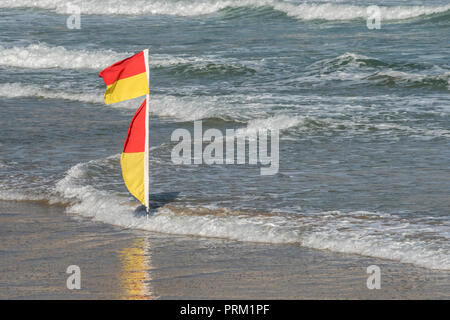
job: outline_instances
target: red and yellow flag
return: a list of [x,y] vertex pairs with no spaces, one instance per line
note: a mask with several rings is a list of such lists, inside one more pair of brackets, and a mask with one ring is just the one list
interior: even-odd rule
[[109,104],[135,98],[144,95],[149,94],[149,86],[147,58],[147,49],[121,61],[117,62],[101,71],[99,74],[103,79],[107,87],[104,97],[105,103]]
[[145,100],[136,112],[130,124],[124,146],[123,152],[121,156],[121,163],[123,179],[130,193],[138,199],[142,203],[147,206],[148,206],[146,194],[148,194],[148,190],[146,190],[148,183],[148,158],[147,145],[148,139],[146,138],[148,130],[147,125],[147,100]]
[[136,112],[129,127],[121,159],[121,163],[123,178],[126,185],[131,194],[147,207],[147,214],[149,207],[149,189],[148,168],[149,116],[148,104],[149,96],[149,80],[148,57],[148,49],[147,49],[114,64],[100,72],[98,76],[102,77],[107,87],[104,97],[106,104],[113,103],[135,98],[143,95],[147,95],[145,100]]

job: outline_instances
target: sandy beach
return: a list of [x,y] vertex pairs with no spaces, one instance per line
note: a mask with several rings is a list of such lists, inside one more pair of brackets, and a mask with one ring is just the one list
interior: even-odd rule
[[[0,286],[1,299],[450,299],[450,66],[449,62],[450,8],[449,0],[382,0],[376,1],[336,0],[88,0],[1,0],[0,5]],[[80,290],[66,287],[75,279],[80,270]]]
[[[294,245],[259,244],[218,239],[177,236],[123,229],[82,218],[67,215],[60,206],[51,207],[43,203],[0,202],[0,240],[2,244],[0,266],[0,299],[446,299],[450,298],[450,272],[434,271],[390,261],[346,254],[338,254],[326,251],[307,249]],[[366,267],[374,264],[381,268],[381,290],[368,290],[366,284]],[[69,265],[79,265],[81,272],[81,290],[69,290],[66,286],[66,270]]]

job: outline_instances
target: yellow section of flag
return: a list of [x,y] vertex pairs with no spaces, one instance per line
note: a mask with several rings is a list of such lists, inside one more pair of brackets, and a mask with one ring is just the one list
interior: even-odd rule
[[147,105],[147,99],[143,102],[134,115],[129,127],[126,140],[124,144],[124,148],[121,157],[121,164],[123,179],[130,193],[142,203],[147,206],[146,199],[146,190],[145,186],[147,177],[145,165],[146,157],[146,127],[147,121],[146,117]]
[[130,193],[143,204],[145,205],[144,173],[144,159],[145,155],[144,152],[137,152],[135,153],[122,153],[121,157],[121,161],[122,173],[124,181]]
[[105,103],[108,104],[114,103],[130,99],[149,94],[148,71],[147,72],[148,67],[146,49],[130,57],[116,63],[106,68],[98,74],[102,77],[107,87],[105,94]]
[[123,79],[119,79],[111,85],[107,86],[105,93],[104,98],[106,104],[110,104],[134,98],[144,95],[149,94],[149,89],[147,77],[147,73],[142,73],[140,74]]

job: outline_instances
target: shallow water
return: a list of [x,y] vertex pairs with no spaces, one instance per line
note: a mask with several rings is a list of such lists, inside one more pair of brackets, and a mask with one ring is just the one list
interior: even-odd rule
[[[449,299],[450,271],[429,270],[393,261],[310,249],[295,245],[262,244],[222,239],[168,235],[139,230],[125,229],[79,217],[63,214],[61,206],[49,206],[43,203],[2,201],[0,205],[0,238],[2,245],[0,252],[0,299],[264,299]],[[366,267],[376,264],[381,270],[381,290],[368,290],[366,286],[367,276]],[[80,290],[69,290],[65,284],[71,274],[66,272],[69,265],[78,265],[80,272]]]
[[[0,23],[0,200],[17,201],[42,200],[64,206],[67,212],[122,227],[168,233],[270,243],[289,243],[307,247],[390,259],[432,269],[450,270],[450,184],[449,53],[450,15],[448,1],[380,1],[384,19],[380,31],[366,28],[366,1],[323,1],[309,2],[256,1],[126,1],[125,5],[95,1],[82,2],[81,30],[66,29],[67,1],[6,1],[1,2]],[[103,105],[104,84],[97,75],[105,66],[148,47],[150,51],[151,85],[151,199],[170,205],[156,205],[149,220],[145,220],[142,209],[126,190],[121,177],[119,156],[131,117],[141,102],[141,98],[111,106]],[[255,132],[262,128],[280,129],[280,170],[276,176],[261,176],[258,165],[204,165],[176,166],[171,161],[171,133],[177,128],[193,129],[193,120],[203,120],[203,128],[241,129],[241,133]],[[163,195],[169,192],[177,195],[166,200]]]

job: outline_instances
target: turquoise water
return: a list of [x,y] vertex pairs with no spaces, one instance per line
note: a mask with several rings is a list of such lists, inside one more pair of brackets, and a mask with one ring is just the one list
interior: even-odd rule
[[[368,30],[366,23],[368,1],[122,1],[82,1],[81,30],[67,29],[67,1],[7,1],[0,2],[0,201],[42,201],[66,205],[67,212],[111,224],[160,232],[272,243],[292,243],[313,248],[385,258],[435,269],[450,270],[450,165],[450,95],[450,6],[448,1],[378,1],[382,13],[381,30]],[[151,90],[151,195],[154,202],[167,200],[162,194],[169,192],[176,194],[170,205],[154,209],[150,220],[145,220],[143,209],[127,192],[122,180],[119,159],[128,125],[142,98],[107,106],[103,102],[104,83],[97,75],[103,68],[145,48],[150,48]],[[274,176],[261,176],[258,165],[174,165],[171,161],[171,133],[178,128],[193,129],[193,120],[202,120],[204,128],[238,129],[246,133],[267,128],[280,129],[280,171]]]

